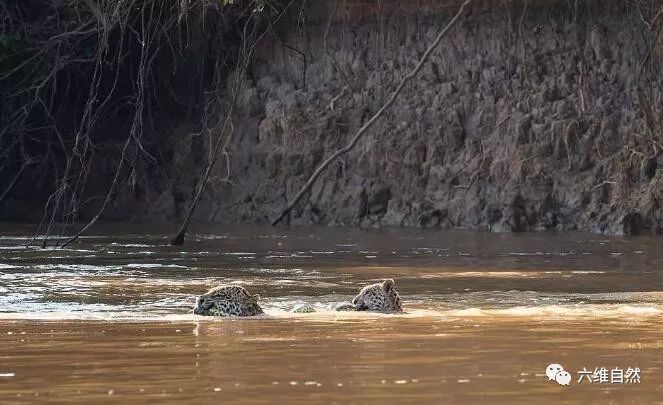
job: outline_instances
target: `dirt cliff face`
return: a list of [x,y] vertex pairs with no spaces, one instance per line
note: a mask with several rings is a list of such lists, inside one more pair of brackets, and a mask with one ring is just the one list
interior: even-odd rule
[[[659,233],[663,230],[661,198],[663,194],[660,120],[647,121],[638,96],[638,71],[642,71],[641,86],[653,112],[661,112],[661,41],[654,44],[653,61],[640,68],[650,36],[638,10],[622,5],[602,6],[588,1],[574,9],[569,2],[529,2],[538,4],[484,5],[477,6],[452,31],[397,102],[352,152],[331,166],[313,188],[309,198],[289,217],[292,224],[448,227],[463,227],[505,231],[555,230],[575,229],[615,234]],[[392,3],[357,18],[345,10],[312,11],[309,20],[297,19],[289,28],[261,44],[242,93],[234,121],[234,143],[230,149],[231,182],[212,186],[198,212],[198,218],[232,222],[266,222],[273,219],[304,183],[320,161],[347,142],[357,129],[381,106],[403,76],[412,68],[454,9],[407,13]],[[164,212],[178,213],[190,198],[194,182],[182,180],[174,189],[151,201],[145,214],[163,217]],[[174,172],[202,171],[195,155],[182,152],[172,163]],[[227,168],[223,158],[216,169],[221,177]]]

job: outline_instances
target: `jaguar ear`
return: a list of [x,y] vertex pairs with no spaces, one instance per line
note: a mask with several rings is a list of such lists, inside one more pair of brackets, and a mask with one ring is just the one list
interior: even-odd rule
[[385,291],[388,292],[392,289],[394,284],[394,280],[392,279],[386,279],[382,282],[382,286]]

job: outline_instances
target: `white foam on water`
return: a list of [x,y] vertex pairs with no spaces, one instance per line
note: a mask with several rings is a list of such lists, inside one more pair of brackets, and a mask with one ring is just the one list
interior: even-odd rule
[[604,274],[608,272],[604,271],[572,271],[569,273],[576,274]]
[[34,269],[43,270],[54,270],[77,271],[103,271],[118,270],[122,268],[122,266],[110,265],[96,265],[74,264],[48,264],[44,265],[38,265],[33,267]]
[[560,275],[561,274],[585,274],[581,272],[544,271],[493,271],[485,270],[483,271],[448,271],[436,273],[422,274],[418,276],[419,278],[432,279],[455,278],[547,278]]
[[221,235],[201,234],[195,234],[191,237],[206,240],[207,240],[230,239],[229,235]]
[[[0,240],[32,240],[35,236],[28,236],[8,235],[0,236]],[[50,240],[65,240],[71,238],[68,236],[51,235],[47,238]],[[90,235],[86,236],[82,235],[77,238],[80,239],[85,239],[106,238],[106,236],[100,236]],[[40,236],[37,240],[41,240]]]
[[0,313],[0,320],[43,320],[47,321],[68,320],[133,321],[195,321],[262,320],[266,319],[328,321],[387,318],[391,320],[428,318],[443,320],[463,318],[491,318],[495,319],[524,318],[555,320],[570,320],[591,317],[595,319],[606,318],[632,319],[656,317],[663,315],[663,306],[611,305],[605,306],[589,305],[582,307],[548,306],[544,307],[528,307],[524,306],[501,309],[492,309],[470,308],[454,310],[407,309],[402,313],[386,313],[363,311],[334,311],[321,305],[315,305],[316,313],[293,313],[286,307],[263,307],[265,315],[245,318],[231,317],[207,317],[195,315],[189,312],[175,313],[151,313],[142,311],[94,312],[74,311],[32,312],[20,313],[16,312]]
[[187,266],[172,264],[149,263],[131,263],[124,266],[126,268],[176,268],[185,269],[188,267]]

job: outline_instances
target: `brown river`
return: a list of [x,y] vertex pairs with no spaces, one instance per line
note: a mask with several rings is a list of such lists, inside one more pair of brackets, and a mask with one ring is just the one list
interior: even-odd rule
[[[27,247],[33,227],[0,224],[0,403],[283,403],[482,403],[663,403],[663,238],[612,238],[588,234],[495,234],[460,231],[383,230],[194,226],[184,247],[167,246],[169,229],[146,225],[101,226],[67,249]],[[239,284],[260,295],[266,316],[248,319],[198,317],[190,312],[197,295],[222,282]],[[394,278],[406,312],[400,315],[329,311],[332,304],[350,300],[363,285],[386,278]],[[304,302],[315,306],[317,313],[293,314],[287,310]],[[560,364],[565,370],[547,377],[548,364]]]

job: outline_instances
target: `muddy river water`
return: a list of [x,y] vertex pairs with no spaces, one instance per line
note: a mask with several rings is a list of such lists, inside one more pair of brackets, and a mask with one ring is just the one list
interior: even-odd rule
[[[534,403],[663,403],[663,239],[650,238],[613,238],[584,234],[494,234],[459,231],[371,230],[195,226],[184,247],[167,246],[169,229],[145,225],[102,226],[67,249],[25,248],[33,227],[0,224],[0,403],[69,402],[148,403]],[[220,283],[237,283],[260,295],[267,316],[252,319],[202,318],[190,313],[197,295]],[[407,313],[400,315],[329,312],[329,305],[351,299],[364,284],[393,277]],[[550,363],[560,364],[572,377],[567,386],[545,376]],[[290,314],[287,309],[306,302],[319,309],[315,314]]]

